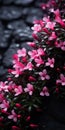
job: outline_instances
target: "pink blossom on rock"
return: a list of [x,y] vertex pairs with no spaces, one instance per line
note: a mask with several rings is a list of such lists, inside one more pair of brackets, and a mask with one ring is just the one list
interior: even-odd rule
[[19,58],[17,54],[14,54],[13,57],[13,64],[15,64],[18,60],[19,62]]
[[28,54],[31,58],[32,59],[36,59],[34,58],[38,57],[38,54],[36,50],[31,50],[33,51],[29,51]]
[[36,81],[36,78],[32,77],[34,76],[29,76],[28,80],[30,81],[34,81],[32,82]]
[[34,34],[35,34],[40,31],[41,31],[41,25],[39,24],[34,24],[34,26],[30,29],[32,29]]
[[60,10],[58,8],[57,10],[51,9],[50,11],[54,13],[55,15],[55,21],[61,25],[63,27],[65,27],[65,23],[64,22],[62,18],[61,20]]
[[13,68],[18,69],[19,69],[19,68],[23,70],[25,66],[22,62],[18,61],[13,65]]
[[56,39],[57,37],[55,33],[56,32],[52,32],[51,36],[47,39],[50,40],[50,41]]
[[40,91],[40,96],[49,96],[48,88],[46,86],[44,87],[43,88],[41,92]]
[[28,83],[26,88],[24,88],[24,91],[29,93],[29,95],[32,95],[34,90],[33,85],[29,83]]
[[23,90],[21,85],[17,86],[16,86],[14,90],[15,94],[15,96],[17,96],[23,93]]
[[3,102],[3,101],[5,98],[3,93],[0,93],[0,103]]
[[35,58],[34,62],[35,60],[36,63],[37,68],[38,67],[43,64],[44,64],[44,62],[40,56],[39,58]]
[[38,50],[37,48],[38,56],[44,56],[45,54],[45,52],[43,48],[39,48]]
[[44,56],[45,54],[45,53],[44,49],[40,48],[39,49],[30,51],[29,50],[28,55],[30,55],[31,59],[34,59],[40,56]]
[[47,79],[48,81],[50,78],[51,77],[47,74],[47,70],[45,69],[41,72],[39,72],[40,78],[43,80]]
[[16,70],[12,70],[11,72],[14,76],[15,74],[15,77],[19,77],[20,73],[21,74],[23,73],[19,70],[21,69],[14,69]]
[[48,62],[46,62],[46,66],[51,66],[49,67],[54,68],[55,59],[53,58],[48,58]]
[[54,30],[55,24],[57,23],[53,22],[47,22],[45,27],[49,29]]
[[34,20],[34,22],[32,23],[36,24],[40,24],[41,27],[44,27],[44,23],[43,20]]
[[60,74],[60,79],[56,80],[56,83],[59,83],[63,86],[65,86],[65,76],[62,74]]
[[45,23],[50,22],[50,17],[49,16],[47,17],[43,17],[43,20]]
[[18,116],[13,109],[11,112],[12,114],[8,116],[8,119],[11,119],[15,122],[17,122],[17,118]]
[[31,62],[28,62],[24,69],[25,70],[32,70],[34,66],[33,65]]
[[60,43],[58,43],[57,42],[56,47],[61,48],[61,50],[65,51],[65,40],[64,42],[60,41]]
[[27,42],[28,45],[32,47],[36,47],[36,46],[35,42]]
[[1,91],[6,89],[5,88],[6,82],[2,82],[1,80],[0,85],[0,92],[3,92]]
[[16,126],[12,126],[12,130],[22,130],[20,128]]
[[23,48],[21,49],[20,49],[17,51],[18,55],[18,57],[25,57],[26,55],[26,50],[27,49]]
[[7,111],[7,110],[9,107],[9,101],[3,100],[1,104],[0,103],[0,108],[6,111]]
[[36,124],[31,123],[30,126],[32,128],[37,128],[39,126]]

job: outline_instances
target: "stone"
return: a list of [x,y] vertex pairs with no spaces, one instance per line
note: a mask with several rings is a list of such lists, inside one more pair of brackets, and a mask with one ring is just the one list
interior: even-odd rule
[[28,7],[24,7],[22,13],[23,16],[22,16],[25,21],[26,21],[26,19],[29,13],[29,8]]
[[28,15],[26,19],[26,21],[29,25],[33,25],[34,20],[40,20],[43,16],[43,11],[42,13],[41,9],[35,8],[30,8]]
[[2,62],[3,57],[0,53],[0,64],[1,66]]
[[8,5],[12,3],[14,1],[12,0],[2,0],[2,3],[6,5],[7,4]]
[[26,25],[23,20],[16,20],[12,22],[10,22],[8,23],[7,28],[11,30],[16,30],[26,28]]
[[32,34],[32,32],[30,28],[28,27],[25,28],[16,30],[13,32],[14,37],[16,42],[27,41],[29,41],[33,39]]
[[27,42],[22,42],[20,46],[20,48],[26,48],[27,51],[29,51],[33,49],[33,48],[28,45]]
[[9,30],[2,30],[0,29],[1,30],[0,33],[0,48],[2,53],[4,53],[4,51],[8,48],[9,44],[8,42],[11,34],[11,31]]
[[2,66],[0,66],[0,76],[2,76],[6,74],[7,73],[7,69],[6,69]]
[[18,5],[28,6],[30,4],[35,0],[15,0],[14,3]]
[[47,2],[49,0],[37,0],[36,2],[35,0],[35,5],[36,7],[40,7],[41,5],[42,4]]
[[5,67],[10,67],[14,64],[12,64],[12,61],[13,57],[12,59],[13,55],[14,54],[15,54],[19,48],[19,45],[15,43],[12,43],[8,49],[4,54],[3,59],[3,63]]
[[22,15],[22,8],[18,7],[20,8],[13,6],[8,7],[10,6],[2,6],[0,9],[0,19],[3,20],[7,20],[8,21],[14,19],[20,18]]

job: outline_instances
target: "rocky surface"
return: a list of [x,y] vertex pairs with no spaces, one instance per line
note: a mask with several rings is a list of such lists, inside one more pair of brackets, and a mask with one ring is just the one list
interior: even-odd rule
[[[38,1],[32,0],[14,0],[16,1],[12,0],[0,0],[0,66],[1,64],[0,71],[0,77],[4,75],[4,74],[12,65],[12,56],[15,52],[16,54],[17,49],[24,47],[26,47],[29,51],[29,47],[26,44],[27,41],[33,41],[31,26],[33,25],[33,21],[36,19],[41,19],[43,16],[43,12],[41,8],[40,7],[40,6],[43,1],[44,0],[36,0]],[[36,4],[37,2],[39,6],[36,6]],[[5,79],[7,76],[6,74]],[[3,72],[4,70],[4,73]]]
[[[28,50],[31,49],[26,43],[28,41],[32,41],[33,39],[31,33],[32,35],[31,26],[33,25],[33,21],[36,19],[40,19],[42,18],[44,13],[40,7],[40,4],[47,0],[0,0],[0,81],[3,80],[5,80],[7,77],[7,72],[10,67],[12,67],[12,56],[19,48],[26,47]],[[48,106],[48,113],[47,110],[38,116],[36,116],[36,122],[37,120],[39,124],[39,128],[36,130],[62,130],[60,129],[65,130],[65,121],[64,123],[65,117],[63,113],[62,115],[62,112],[65,113],[63,109],[61,109],[58,111],[58,109],[54,109],[53,108],[51,105],[52,104],[51,102]],[[56,113],[55,117],[52,113]],[[57,114],[56,110],[59,112]],[[56,115],[57,117],[60,116],[58,117],[60,118],[56,118]],[[61,121],[58,119],[61,118]],[[58,107],[59,109],[59,104]]]

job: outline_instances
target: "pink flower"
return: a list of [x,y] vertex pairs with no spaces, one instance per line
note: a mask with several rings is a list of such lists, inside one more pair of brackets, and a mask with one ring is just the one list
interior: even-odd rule
[[32,95],[34,90],[33,85],[29,83],[28,83],[26,88],[24,88],[24,91],[29,93],[29,95]]
[[60,13],[59,9],[55,10],[53,8],[49,10],[54,13],[57,18],[60,17]]
[[27,49],[23,48],[21,49],[20,49],[17,51],[18,55],[18,57],[25,57],[26,55],[26,50]]
[[40,24],[42,28],[43,26],[44,28],[44,24],[43,20],[34,20],[33,23],[36,24]]
[[24,64],[22,62],[18,61],[16,61],[16,62],[13,66],[13,68],[18,69],[22,69],[23,71],[24,67]]
[[2,82],[1,80],[0,85],[0,91],[1,93],[3,89],[5,91],[6,82]]
[[40,96],[49,96],[48,88],[46,86],[44,87],[43,88],[41,92],[40,91]]
[[23,90],[21,85],[17,86],[16,86],[14,90],[15,92],[15,96],[17,96],[23,93]]
[[36,46],[35,42],[27,42],[28,45],[32,47],[36,47]]
[[40,31],[41,31],[41,25],[39,24],[34,24],[34,27],[33,25],[32,29],[34,32],[32,33],[36,33],[35,34]]
[[39,126],[36,124],[31,123],[30,126],[32,128],[37,128]]
[[51,58],[48,58],[48,62],[46,62],[46,66],[50,66],[52,69],[54,67],[55,59],[53,58],[49,59]]
[[12,70],[11,72],[14,76],[15,74],[15,77],[19,77],[20,73],[21,74],[23,73],[19,70],[21,69],[14,69],[16,70]]
[[47,39],[52,40],[53,40],[57,38],[56,34],[54,33],[56,32],[52,32],[51,36]]
[[17,117],[18,117],[14,110],[11,111],[12,114],[8,116],[8,119],[13,119],[14,122],[17,122]]
[[54,9],[49,10],[55,14],[55,21],[59,23],[62,27],[65,27],[65,23],[64,22],[61,18],[59,9],[58,9],[54,11]]
[[49,17],[44,17],[43,20],[45,23],[50,22],[50,17],[48,16]]
[[6,98],[4,98],[4,94],[0,93],[0,102],[4,102],[2,101]]
[[30,55],[31,59],[34,59],[40,56],[44,56],[45,55],[45,51],[41,48],[38,48],[40,49],[29,51],[28,54]]
[[63,86],[65,86],[65,76],[62,74],[60,74],[60,79],[56,80],[56,83],[59,83]]
[[32,82],[36,81],[36,78],[32,77],[34,76],[29,76],[28,80],[30,81],[34,81]]
[[65,40],[63,43],[62,41],[59,43],[57,43],[56,47],[61,48],[61,50],[65,51]]
[[44,11],[47,7],[46,4],[43,3],[41,6]]
[[12,126],[12,130],[22,130],[20,128],[16,126]]
[[45,55],[45,51],[41,48],[39,48],[38,50],[37,48],[38,56],[44,56]]
[[35,62],[37,63],[36,66],[38,67],[43,64],[44,64],[44,62],[40,56],[39,58],[35,58]]
[[7,110],[9,107],[9,101],[3,100],[4,101],[0,104],[0,108],[6,111],[7,111]]
[[36,50],[31,50],[33,51],[29,51],[28,54],[31,58],[32,59],[36,59],[34,58],[38,57],[38,54]]
[[33,68],[33,64],[30,62],[28,62],[24,69],[25,70],[32,70]]
[[57,23],[53,22],[47,22],[45,27],[49,29],[54,30],[55,24]]
[[[16,64],[19,60],[19,58],[17,54],[14,54],[13,57],[13,64]],[[9,71],[11,71],[10,68]]]
[[46,80],[45,79],[49,80],[50,78],[51,77],[47,74],[47,70],[45,69],[41,72],[39,72],[39,74],[42,80]]

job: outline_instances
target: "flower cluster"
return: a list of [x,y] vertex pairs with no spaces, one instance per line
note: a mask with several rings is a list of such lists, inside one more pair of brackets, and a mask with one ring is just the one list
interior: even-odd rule
[[44,97],[47,97],[54,93],[61,96],[65,96],[65,11],[64,13],[65,4],[64,0],[49,0],[47,4],[42,4],[42,8],[44,12],[46,9],[47,14],[44,16],[42,20],[38,20],[34,21],[34,26],[32,27],[34,40],[33,42],[28,42],[27,44],[32,47],[32,50],[29,50],[29,51],[24,48],[18,50],[17,52],[18,53],[13,55],[13,68],[8,70],[9,74],[8,80],[4,82],[0,82],[0,129],[4,130],[5,129],[10,128],[10,130],[25,130],[29,127],[38,127],[38,125],[31,122],[31,113],[34,108],[37,110],[38,109],[41,107],[42,107],[42,102]]

